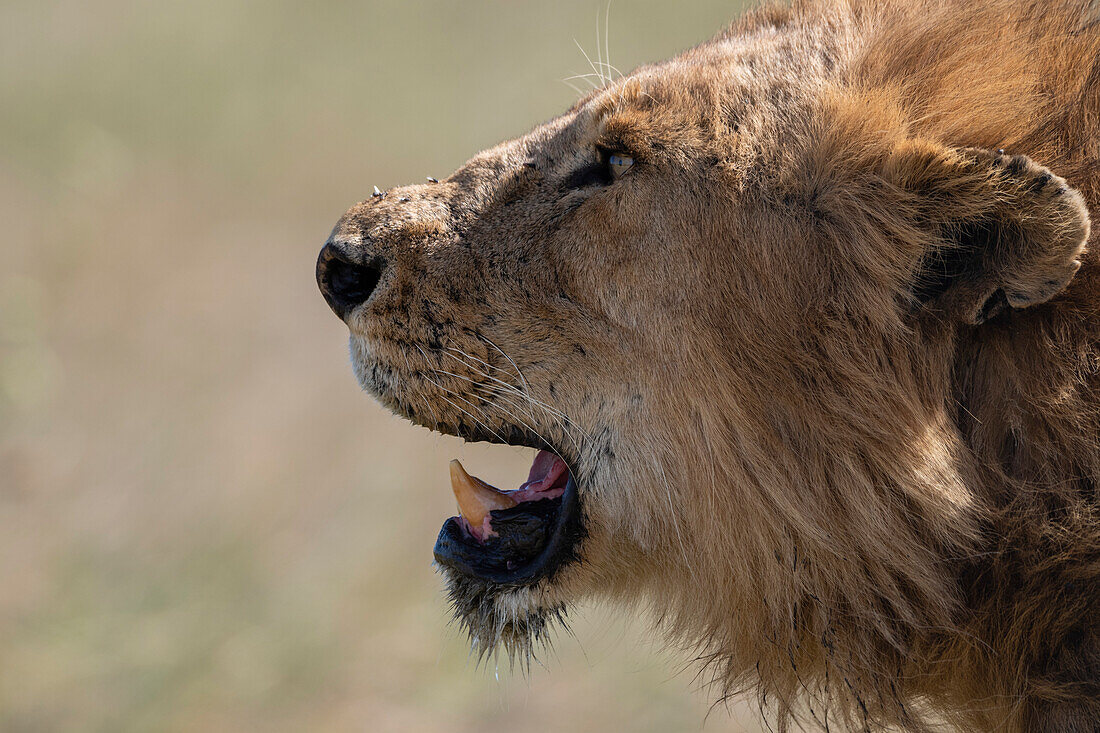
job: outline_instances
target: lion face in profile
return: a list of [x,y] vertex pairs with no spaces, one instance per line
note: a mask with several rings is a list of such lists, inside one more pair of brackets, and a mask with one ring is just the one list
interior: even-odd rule
[[[989,74],[975,38],[958,42],[968,50],[904,67],[890,41],[943,27],[966,33],[951,3],[928,3],[924,11],[807,4],[799,10],[762,10],[710,43],[607,84],[534,132],[479,154],[445,180],[377,192],[342,216],[318,260],[317,278],[326,299],[350,329],[353,366],[362,386],[393,411],[430,429],[472,440],[526,446],[540,451],[518,492],[502,492],[458,472],[463,514],[445,523],[434,550],[457,614],[479,651],[529,652],[576,601],[590,596],[646,603],[669,633],[705,656],[723,693],[755,686],[786,719],[807,696],[860,724],[917,724],[907,700],[929,699],[948,719],[967,697],[1016,694],[986,666],[998,632],[971,620],[968,610],[1005,599],[974,580],[987,568],[968,562],[1030,516],[1004,494],[1022,480],[1004,454],[1036,421],[1009,405],[989,355],[1031,346],[1013,335],[1046,328],[1081,265],[1090,222],[1083,194],[1026,154],[1038,151],[1076,170],[1072,155],[1034,132],[1035,95],[1013,117],[989,102]],[[1026,38],[1076,22],[1083,10],[1068,2],[1063,13],[1018,29],[1000,50],[1004,93],[1032,88],[1017,66],[1031,51]],[[959,721],[1020,721],[1019,704],[959,714]],[[1094,29],[1065,54],[1084,60],[1100,46]],[[988,2],[985,13],[1012,18],[1020,3]],[[1062,402],[1069,421],[1093,408]],[[1028,383],[1025,363],[1007,378]],[[1000,389],[997,405],[983,403],[983,393]]]

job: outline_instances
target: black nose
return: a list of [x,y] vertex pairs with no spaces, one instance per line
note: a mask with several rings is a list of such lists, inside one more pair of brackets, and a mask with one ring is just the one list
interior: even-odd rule
[[316,279],[321,292],[331,309],[342,319],[354,308],[368,299],[376,287],[383,271],[383,260],[377,256],[366,258],[362,262],[356,261],[357,257],[342,250],[339,246],[329,241],[322,249],[319,255],[316,268]]

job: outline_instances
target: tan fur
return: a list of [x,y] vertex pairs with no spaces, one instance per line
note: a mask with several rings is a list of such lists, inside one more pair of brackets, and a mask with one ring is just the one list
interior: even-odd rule
[[[1089,0],[823,1],[759,9],[715,39],[665,63],[642,68],[591,94],[557,120],[476,157],[444,182],[395,189],[349,210],[332,239],[386,260],[376,296],[347,317],[359,380],[389,406],[422,425],[471,438],[507,440],[534,433],[564,453],[578,476],[588,532],[577,560],[534,589],[479,589],[463,613],[477,644],[522,646],[572,603],[587,596],[649,605],[668,634],[699,657],[719,696],[752,690],[775,722],[874,730],[890,725],[918,731],[940,719],[966,730],[1095,731],[1100,717],[1100,265],[1084,246],[1100,195],[1100,11]],[[592,162],[596,145],[634,155],[635,168],[610,186],[568,188],[570,173]],[[451,577],[452,593],[473,597],[461,578]]]

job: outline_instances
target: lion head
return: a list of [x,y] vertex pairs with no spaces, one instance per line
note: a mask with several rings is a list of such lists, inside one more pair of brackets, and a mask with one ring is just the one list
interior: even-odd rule
[[[867,19],[808,4],[804,11],[765,10],[704,45],[611,82],[528,134],[480,153],[446,179],[377,192],[342,216],[318,259],[317,278],[327,302],[349,328],[353,367],[362,386],[393,411],[436,432],[539,450],[519,492],[502,492],[454,469],[472,510],[445,523],[434,550],[456,612],[481,654],[498,647],[525,654],[577,600],[590,596],[646,603],[675,637],[699,646],[728,690],[752,683],[784,695],[823,684],[865,717],[887,709],[881,689],[937,678],[915,651],[950,646],[942,630],[956,628],[963,599],[954,558],[977,552],[992,504],[982,487],[983,465],[957,423],[959,354],[1010,314],[1028,314],[1064,291],[1078,271],[1090,227],[1081,193],[1019,149],[987,117],[982,87],[957,92],[939,120],[932,102],[890,83],[891,68],[867,49]],[[955,64],[977,78],[986,71],[969,55]]]

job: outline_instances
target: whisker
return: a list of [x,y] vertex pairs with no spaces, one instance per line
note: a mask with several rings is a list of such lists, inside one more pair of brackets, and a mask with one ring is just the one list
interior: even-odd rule
[[[453,351],[464,357],[472,360],[482,365],[488,369],[497,371],[509,377],[513,376],[512,374],[498,366],[489,363],[481,359],[462,350],[451,347],[445,347],[446,350]],[[498,379],[501,384],[506,384]],[[478,370],[481,374],[485,373]],[[466,364],[472,368],[476,368]]]
[[611,78],[610,71],[613,71],[619,75],[620,77],[623,76],[622,72],[616,67],[606,62],[598,62],[600,66],[609,70],[608,77],[608,81],[614,80]]
[[582,79],[588,83],[593,89],[599,89],[600,87],[591,80],[591,77],[598,76],[595,74],[589,73],[587,74],[578,74],[568,77],[561,81],[568,81],[576,79]]
[[602,83],[603,78],[602,75],[578,41],[575,39],[573,40],[590,65],[592,69],[600,78]]
[[[493,406],[497,407],[508,414],[513,418],[521,422],[547,445],[552,447],[554,445],[540,434],[530,425],[496,402],[490,399],[489,401]],[[578,453],[581,451],[581,446],[572,434],[560,420],[555,420],[564,437],[570,439]],[[508,395],[498,392],[491,392],[491,394],[499,399],[507,399]],[[523,406],[508,400],[506,401],[518,410],[524,410]],[[533,417],[528,409],[526,414]]]
[[[476,372],[529,401],[535,404],[552,415],[556,416],[569,422],[579,429],[581,428],[564,413],[529,395],[516,387],[488,374],[456,357],[451,354],[445,354],[464,366]],[[491,365],[486,365],[503,373],[507,374],[507,372]],[[475,358],[464,352],[456,350],[465,357]],[[585,434],[585,437],[591,439],[591,436]]]
[[603,85],[604,81],[602,74],[603,58],[602,50],[600,40],[600,15],[597,7],[596,14],[596,35],[597,59],[600,69],[601,81],[601,85]]
[[[488,425],[480,420],[471,413],[449,399],[445,395],[440,395],[441,398],[453,407],[465,414],[492,434],[504,445],[508,442]],[[432,380],[428,379],[439,388],[446,391],[465,402],[475,409],[477,409],[474,405],[457,394],[448,390]]]
[[[610,51],[608,39],[609,33],[609,16],[611,4],[611,0],[608,1],[605,11],[604,26],[604,43],[605,51],[603,55],[604,65],[611,69],[615,70],[621,78],[622,74],[610,64]],[[609,73],[609,81],[611,81],[610,77]]]
[[578,96],[584,96],[585,92],[583,91],[575,85],[570,83],[568,80],[560,80],[565,84],[575,91]]
[[[552,417],[558,425],[563,435],[571,440],[579,453],[581,446],[563,421],[571,422],[568,417],[543,404],[520,391],[516,388],[488,375],[483,375],[500,383],[503,387],[483,383],[462,375],[442,370],[435,369],[436,374],[442,374],[463,380],[468,382],[492,395],[503,398],[512,395],[517,395],[527,400],[530,404],[540,407]],[[498,404],[491,401],[489,402],[508,414],[514,419],[519,421],[547,445],[553,445],[545,437],[537,432],[534,427]],[[525,411],[527,415],[533,419],[533,414],[523,405],[514,403],[509,399],[510,404],[518,410]],[[469,368],[479,371],[450,354],[446,354]]]
[[518,366],[503,350],[488,338],[479,333],[478,336],[480,338],[499,352],[512,366],[516,371],[517,375],[521,382],[525,391],[530,392],[530,387]]
[[[516,420],[538,437],[558,458],[564,460],[558,451],[554,448],[554,444],[548,440],[530,425],[520,417],[516,415],[493,400],[489,399],[489,404],[505,413],[515,420]],[[513,405],[519,409],[521,409],[517,406]]]
[[[480,370],[476,367],[467,363],[451,354],[446,355],[468,368],[495,382],[513,394],[517,395],[543,410],[553,417],[557,418],[559,422],[563,420],[570,425],[589,441],[593,439],[583,428],[564,413],[512,385],[507,383]],[[460,350],[449,349],[484,364],[484,362]],[[498,367],[486,364],[487,367],[496,369],[504,374],[508,373]],[[563,432],[567,432],[563,424]]]
[[[490,400],[490,404],[519,422],[536,436],[560,458],[564,460],[553,447],[553,443],[541,434],[525,421],[500,405]],[[483,418],[489,419],[484,410],[459,393],[445,387],[429,377],[424,378],[439,389],[451,395],[465,403],[480,414]],[[491,433],[503,444],[507,444],[507,440],[487,424],[479,419],[469,412],[445,397],[443,397],[448,403],[460,410]],[[444,372],[433,367],[432,372],[438,375],[446,374],[470,381],[476,385],[479,384],[462,376]]]
[[[441,398],[465,414],[492,434],[503,444],[507,444],[507,441],[487,424],[479,419],[469,412],[445,397],[441,395]],[[467,403],[471,408],[480,413],[482,417],[486,417],[483,411],[475,405],[467,400],[461,395],[445,387],[429,377],[424,375],[424,379],[446,393],[450,394]],[[432,371],[434,373],[438,374],[438,370],[431,366],[431,361],[426,353],[418,344],[414,344],[424,358],[426,363]]]
[[[441,424],[429,400],[420,394],[420,402],[422,402],[432,416],[434,425],[439,425]],[[405,349],[401,349],[401,353],[406,363],[409,375],[413,373],[413,370],[409,361],[408,356]]]

